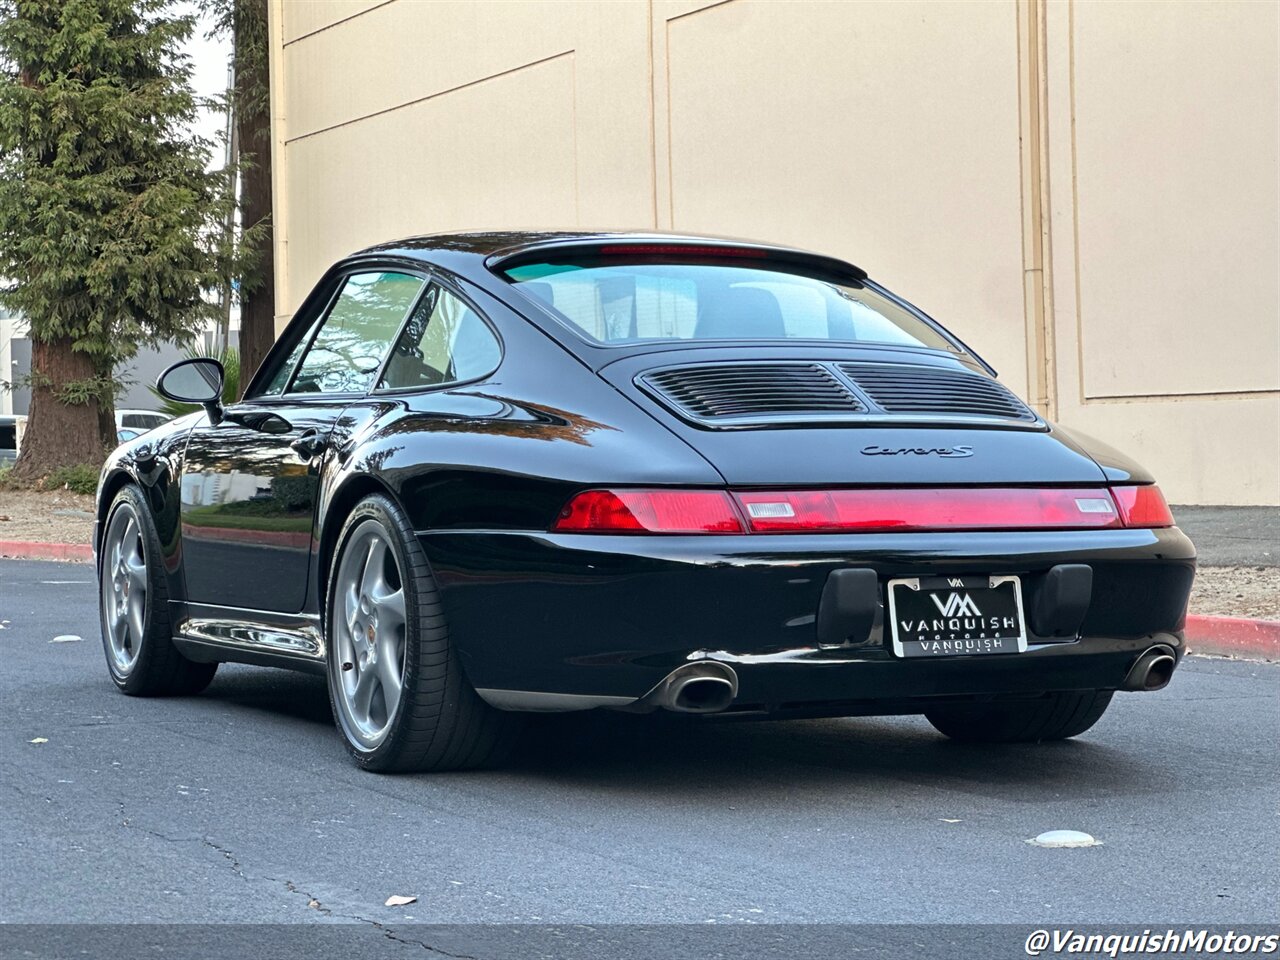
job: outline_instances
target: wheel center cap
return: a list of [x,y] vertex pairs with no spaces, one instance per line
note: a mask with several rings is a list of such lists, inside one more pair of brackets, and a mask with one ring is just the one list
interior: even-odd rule
[[375,631],[373,625],[371,624],[366,627],[366,640],[372,645],[375,639]]

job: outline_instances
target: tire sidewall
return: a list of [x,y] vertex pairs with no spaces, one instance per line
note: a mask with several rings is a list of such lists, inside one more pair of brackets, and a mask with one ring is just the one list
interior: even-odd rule
[[[362,768],[377,770],[392,766],[400,752],[400,733],[404,714],[410,705],[418,674],[421,649],[420,618],[418,614],[418,585],[412,580],[412,566],[403,542],[403,522],[395,505],[384,495],[376,494],[362,500],[345,520],[329,565],[324,621],[326,648],[326,674],[330,703],[336,725],[349,752]],[[391,719],[386,737],[374,748],[365,746],[348,731],[342,701],[340,666],[334,641],[338,583],[337,573],[344,553],[356,530],[368,519],[377,520],[382,527],[399,569],[405,604],[405,667],[402,681],[403,693]]]
[[109,646],[105,604],[103,597],[103,583],[107,559],[105,534],[98,561],[98,601],[101,637],[109,674],[116,687],[126,693],[133,693],[142,686],[147,667],[154,645],[153,631],[154,607],[157,596],[156,588],[155,553],[159,546],[153,530],[150,517],[140,496],[130,486],[126,486],[115,496],[103,530],[108,533],[121,510],[129,510],[137,523],[143,539],[147,589],[144,608],[142,636],[139,641],[139,651],[128,674],[124,676],[118,672]]

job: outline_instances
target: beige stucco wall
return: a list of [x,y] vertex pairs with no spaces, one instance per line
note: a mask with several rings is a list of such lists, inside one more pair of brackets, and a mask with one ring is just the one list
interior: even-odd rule
[[640,227],[724,233],[798,244],[850,258],[951,326],[999,369],[1004,380],[1050,415],[1139,456],[1177,503],[1280,503],[1280,254],[1277,242],[1277,75],[1280,4],[1239,2],[807,2],[671,0],[489,0],[272,0],[273,116],[276,141],[277,305],[283,322],[332,260],[363,245],[416,233],[483,227]]

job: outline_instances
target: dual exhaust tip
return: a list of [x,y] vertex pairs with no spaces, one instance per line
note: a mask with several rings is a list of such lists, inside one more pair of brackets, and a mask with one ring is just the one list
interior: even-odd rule
[[1143,653],[1130,669],[1121,687],[1124,691],[1158,691],[1170,683],[1176,664],[1173,648],[1163,645],[1155,645]]
[[[732,704],[738,693],[738,677],[732,667],[718,661],[707,660],[683,665],[672,672],[641,700],[644,705],[684,713],[716,713],[724,711]],[[1158,691],[1169,684],[1176,666],[1176,659],[1173,649],[1165,645],[1155,645],[1143,653],[1131,667],[1121,687],[1125,691]]]

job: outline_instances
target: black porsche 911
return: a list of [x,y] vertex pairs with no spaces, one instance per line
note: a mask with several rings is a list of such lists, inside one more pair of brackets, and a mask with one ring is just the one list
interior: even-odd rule
[[780,717],[921,713],[950,738],[991,742],[1050,740],[1081,734],[1100,718],[1115,692],[1161,689],[1185,651],[1182,631],[1196,558],[1149,473],[1108,447],[1047,422],[1009,391],[973,351],[923,313],[840,259],[769,245],[688,235],[480,233],[417,238],[368,249],[334,265],[302,305],[237,404],[221,405],[222,368],[212,359],[183,360],[159,379],[163,393],[204,407],[116,449],[101,474],[96,537],[104,642],[111,678],[128,695],[198,693],[224,660],[325,672],[336,722],[358,764],[373,770],[444,770],[494,763],[511,744],[521,712],[601,709]]

